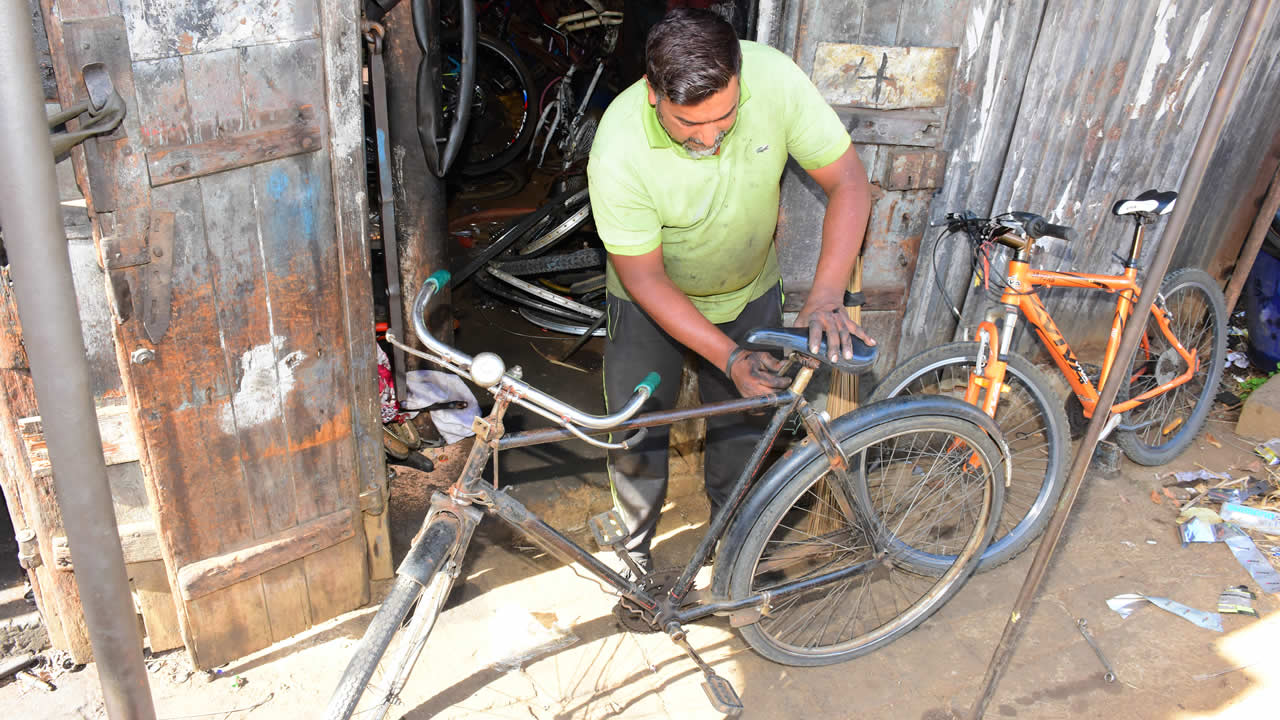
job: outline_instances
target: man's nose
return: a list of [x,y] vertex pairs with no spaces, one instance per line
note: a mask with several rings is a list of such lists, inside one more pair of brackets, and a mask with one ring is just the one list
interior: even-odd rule
[[712,147],[719,133],[719,128],[713,125],[699,127],[695,134],[695,140],[704,147]]

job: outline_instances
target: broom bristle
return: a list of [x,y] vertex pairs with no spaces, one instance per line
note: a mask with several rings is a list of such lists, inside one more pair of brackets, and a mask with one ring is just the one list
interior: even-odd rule
[[[839,371],[833,371],[826,407],[828,414],[833,420],[858,408],[859,376]],[[807,531],[815,537],[837,530],[837,522],[835,518],[814,513],[809,515],[810,521]],[[819,506],[826,505],[834,508],[838,506],[834,492],[825,478],[818,485],[815,490]],[[855,293],[861,291],[863,264],[859,255],[847,289]],[[861,323],[861,307],[845,308],[849,316],[854,322]]]

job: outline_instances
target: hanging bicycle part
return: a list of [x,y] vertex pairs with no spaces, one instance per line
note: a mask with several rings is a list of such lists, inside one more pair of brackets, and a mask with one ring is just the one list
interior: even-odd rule
[[[365,21],[362,25],[369,53],[370,94],[374,112],[376,153],[378,172],[380,211],[390,330],[397,337],[404,337],[404,331],[393,184],[389,151],[389,131],[383,51],[384,27],[380,23]],[[392,365],[394,389],[397,402],[402,402],[406,397],[406,359],[402,350],[392,347]]]
[[89,63],[82,68],[83,79],[88,95],[87,99],[48,117],[48,125],[51,131],[73,119],[80,119],[79,130],[50,134],[51,149],[55,162],[66,155],[72,148],[89,138],[109,133],[119,126],[126,113],[126,106],[114,88],[110,77],[102,63]]
[[417,110],[418,132],[428,167],[438,177],[444,177],[459,155],[471,113],[471,103],[461,100],[474,95],[475,81],[477,22],[473,0],[459,0],[461,11],[461,56],[459,78],[453,106],[452,121],[447,136],[441,139],[440,134],[447,108],[442,97],[443,62],[439,0],[413,0],[412,11],[415,35],[422,54],[417,73]]

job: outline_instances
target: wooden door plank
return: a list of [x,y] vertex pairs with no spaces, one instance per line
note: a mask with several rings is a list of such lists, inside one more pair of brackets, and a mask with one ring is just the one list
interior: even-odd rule
[[155,653],[183,646],[184,642],[166,570],[162,561],[156,560],[148,562],[133,563],[126,566],[143,620],[148,647]]
[[264,592],[267,598],[267,608],[272,642],[278,642],[305,630],[313,625],[311,607],[308,596],[307,579],[304,564],[305,560],[297,560],[288,564],[266,572],[261,575]]
[[[344,349],[351,392],[353,436],[356,448],[356,474],[358,492],[375,491],[386,499],[386,474],[381,442],[381,418],[377,397],[376,356],[373,350],[373,300],[370,288],[369,248],[366,227],[368,212],[366,193],[336,192],[333,198],[339,256],[338,276],[342,290],[343,320],[348,341]],[[362,187],[366,179],[363,109],[351,99],[361,97],[363,72],[360,32],[347,4],[339,2],[320,2],[320,18],[323,47],[325,94],[325,112],[330,124],[330,159],[334,188]],[[365,528],[371,578],[379,579],[392,577],[387,513],[366,518]]]
[[354,536],[354,510],[347,508],[222,554],[203,559],[180,568],[177,573],[179,589],[183,597],[189,600],[200,597],[260,575],[267,571],[327,548]]
[[[197,185],[177,184],[153,190],[155,205],[175,212],[175,239],[172,296],[172,322],[150,363],[130,367],[141,413],[141,423],[152,465],[159,526],[165,545],[171,549],[173,566],[180,567],[242,545],[254,538],[249,494],[240,465],[240,445],[237,437],[224,429],[235,419],[232,401],[235,386],[228,374],[230,360],[222,350],[217,321],[218,304],[231,298],[220,298],[211,276],[210,257],[204,237],[203,207]],[[133,332],[139,332],[138,322],[128,324]]]
[[[324,387],[333,389],[327,396],[294,391],[284,396],[285,417],[297,489],[299,518],[332,511],[358,497],[356,459],[351,440],[352,421],[345,348],[347,341],[341,314],[317,314],[306,306],[340,307],[341,296],[339,283],[325,281],[339,263],[330,206],[316,199],[330,196],[326,151],[255,166],[257,194],[265,200],[258,205],[276,327],[280,334],[297,344],[281,347],[298,359],[293,371],[300,387]],[[314,618],[324,619],[362,604],[367,596],[367,559],[363,541],[307,558],[306,567]]]
[[251,170],[244,169],[209,177],[199,182],[205,210],[205,225],[211,271],[219,296],[218,325],[224,351],[232,363],[231,371],[236,379],[232,404],[233,416],[223,431],[240,437],[240,462],[249,498],[248,508],[257,537],[272,535],[297,524],[293,468],[289,462],[281,394],[294,389],[292,360],[277,351],[286,338],[272,331],[274,312],[265,277],[263,253],[255,214],[251,211],[257,201]]
[[191,142],[192,119],[184,75],[184,59],[179,57],[168,57],[147,61],[134,62],[134,81],[137,94],[141,145],[144,150],[171,145],[181,145]]
[[[138,461],[139,457],[135,430],[130,409],[123,405],[109,405],[96,407],[105,463],[109,466]],[[24,448],[33,474],[38,477],[50,476],[52,472],[41,417],[37,416],[17,419],[17,424],[22,436]]]
[[210,669],[239,658],[252,651],[270,644],[271,633],[261,577],[255,577],[247,581],[238,583],[184,603],[191,625],[204,631],[193,630],[186,644],[192,655],[192,662],[198,669]]
[[293,124],[225,137],[203,143],[163,148],[148,153],[147,159],[152,185],[157,186],[196,178],[319,149],[321,140],[320,131],[311,112],[298,110]]
[[243,132],[248,129],[245,99],[241,82],[240,52],[237,48],[185,56],[182,60],[184,80],[190,108],[191,124],[189,137],[182,144],[206,142]]
[[[162,559],[160,541],[154,526],[150,521],[119,525],[119,532],[125,564],[141,564]],[[58,535],[53,538],[54,561],[53,566],[61,570],[68,571],[74,570],[68,541],[65,535]]]
[[318,622],[362,606],[369,601],[369,584],[365,569],[366,553],[364,541],[358,536],[304,558],[309,598],[313,617]]

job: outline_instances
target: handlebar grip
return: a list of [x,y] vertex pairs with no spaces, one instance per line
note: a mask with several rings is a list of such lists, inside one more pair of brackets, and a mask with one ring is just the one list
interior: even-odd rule
[[1053,237],[1069,241],[1073,241],[1077,238],[1074,229],[1068,226],[1049,223],[1042,216],[1033,216],[1023,224],[1027,234],[1033,238],[1047,237]]
[[448,283],[451,278],[451,273],[447,270],[441,269],[433,273],[427,280],[427,282],[435,282],[437,292],[438,291],[444,288]]
[[1077,233],[1072,227],[1054,224],[1045,222],[1044,235],[1058,238],[1070,242],[1077,240]]
[[658,373],[651,371],[633,390],[638,391],[642,388],[647,388],[648,392],[652,396],[660,382],[660,377]]

